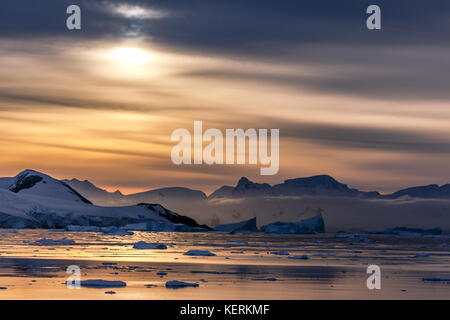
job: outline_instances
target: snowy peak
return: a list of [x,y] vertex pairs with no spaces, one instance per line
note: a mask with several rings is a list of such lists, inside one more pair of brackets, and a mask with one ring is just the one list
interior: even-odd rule
[[235,188],[234,188],[232,192],[233,196],[237,197],[251,195],[271,195],[272,193],[272,188],[269,184],[265,183],[259,184],[261,183],[255,183],[251,181],[245,177],[242,177],[238,182]]
[[118,190],[115,192],[109,192],[106,190],[98,187],[92,183],[88,180],[84,180],[84,181],[74,178],[70,180],[61,180],[82,194],[88,193],[87,194],[91,193],[104,194],[102,195],[111,194],[122,195],[122,193]]
[[82,196],[76,191],[64,182],[55,179],[47,175],[33,170],[27,169],[17,175],[11,179],[11,183],[8,188],[9,191],[23,195],[27,195],[35,197],[43,197],[66,201],[83,202],[81,203],[91,204],[91,202]]
[[207,199],[222,198],[236,198],[260,196],[268,196],[273,195],[272,187],[266,183],[255,183],[251,181],[245,177],[241,177],[235,187],[227,186],[223,186],[211,194]]
[[329,175],[319,175],[310,177],[285,180],[283,183],[272,186],[266,183],[254,183],[244,176],[239,180],[236,187],[224,186],[214,192],[210,195],[209,199],[218,198],[232,198],[262,196],[293,196],[312,195],[335,196],[348,196],[379,197],[379,192],[361,192],[356,189],[351,189],[346,185],[339,182]]
[[401,197],[407,196],[415,198],[450,198],[450,183],[442,186],[438,186],[437,184],[431,184],[426,186],[420,186],[403,189],[386,196],[387,198],[391,198],[393,199]]
[[364,195],[366,194],[355,189],[351,189],[346,185],[337,181],[333,177],[326,175],[317,175],[309,177],[285,180],[284,183],[276,185],[273,187],[276,194],[285,196],[314,195],[352,196]]
[[45,178],[40,173],[30,170],[26,170],[20,173],[14,178],[13,183],[9,188],[9,190],[15,193],[17,193],[24,189],[29,189],[33,187],[38,183],[42,181]]
[[286,185],[298,187],[309,188],[320,188],[330,190],[348,190],[348,186],[337,181],[333,177],[326,175],[317,175],[313,176],[304,178],[300,178],[285,180],[284,183]]

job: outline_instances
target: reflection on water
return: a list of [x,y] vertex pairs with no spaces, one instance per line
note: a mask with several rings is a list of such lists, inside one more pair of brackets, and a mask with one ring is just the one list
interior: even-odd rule
[[[363,238],[335,238],[332,234],[287,236],[258,234],[236,235],[212,233],[160,233],[138,232],[130,236],[103,235],[99,233],[63,232],[44,230],[18,230],[17,233],[0,232],[0,288],[0,299],[425,299],[450,299],[450,285],[448,281],[421,281],[425,278],[445,280],[450,278],[450,250],[446,243],[450,240],[444,237],[417,237],[413,238],[373,235]],[[68,275],[65,271],[70,264],[80,266],[82,280],[95,279],[126,281],[127,286],[123,288],[94,289],[90,288],[69,289],[64,285]],[[380,265],[382,272],[382,290],[368,290],[366,286],[367,276],[366,269],[369,264]],[[165,243],[167,250],[139,250],[133,248],[133,244],[139,241]],[[165,281],[176,280],[199,283],[199,288],[165,289]],[[186,256],[182,254],[190,249],[210,251],[217,255],[208,257]],[[43,238],[72,240],[76,243],[40,243],[35,242]],[[299,255],[307,255],[308,259],[288,259]],[[116,294],[104,294],[112,289]],[[289,255],[275,254],[288,251]]]

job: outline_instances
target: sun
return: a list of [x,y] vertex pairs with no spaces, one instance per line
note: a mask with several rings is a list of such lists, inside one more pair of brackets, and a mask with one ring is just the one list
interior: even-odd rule
[[108,58],[112,61],[118,62],[129,65],[143,65],[149,63],[151,60],[151,54],[145,50],[139,48],[133,47],[120,47],[111,50],[108,54]]

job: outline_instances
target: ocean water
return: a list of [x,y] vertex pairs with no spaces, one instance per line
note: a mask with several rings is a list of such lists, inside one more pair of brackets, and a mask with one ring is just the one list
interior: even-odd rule
[[[348,238],[336,238],[333,234],[311,235],[287,235],[199,233],[136,232],[132,235],[124,236],[105,235],[91,232],[73,232],[49,230],[18,230],[14,233],[4,230],[0,232],[0,299],[338,299],[450,299],[450,237],[440,236],[408,237],[404,236],[376,235]],[[69,288],[65,282],[71,274],[66,272],[69,266],[79,266],[81,280],[97,279],[126,282],[126,287],[108,288]],[[369,290],[366,285],[369,265],[380,266],[381,289]],[[133,248],[133,244],[139,241],[167,244],[166,250],[141,250]],[[175,280],[198,284],[199,286],[176,289],[165,288],[166,281]],[[216,256],[187,256],[183,254],[189,250],[208,250]],[[35,241],[42,239],[67,239],[60,243],[44,243]],[[295,259],[291,257],[305,255],[309,259]]]

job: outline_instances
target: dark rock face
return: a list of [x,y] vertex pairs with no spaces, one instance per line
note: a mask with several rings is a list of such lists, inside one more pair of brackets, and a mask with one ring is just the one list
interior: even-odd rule
[[85,203],[93,205],[91,204],[93,203],[84,197],[79,193],[67,184],[64,182],[60,182],[66,187],[71,191],[69,192],[71,192],[77,196]]
[[206,225],[200,225],[193,219],[186,216],[183,216],[169,210],[158,204],[152,204],[140,203],[139,206],[143,206],[146,207],[151,210],[158,212],[160,216],[165,218],[171,222],[177,224],[183,224],[190,227],[200,228],[212,231],[213,229]]
[[35,175],[29,175],[25,174],[23,175],[18,177],[18,179],[15,185],[10,188],[9,190],[15,193],[17,193],[22,190],[31,188],[43,179],[42,177]]

